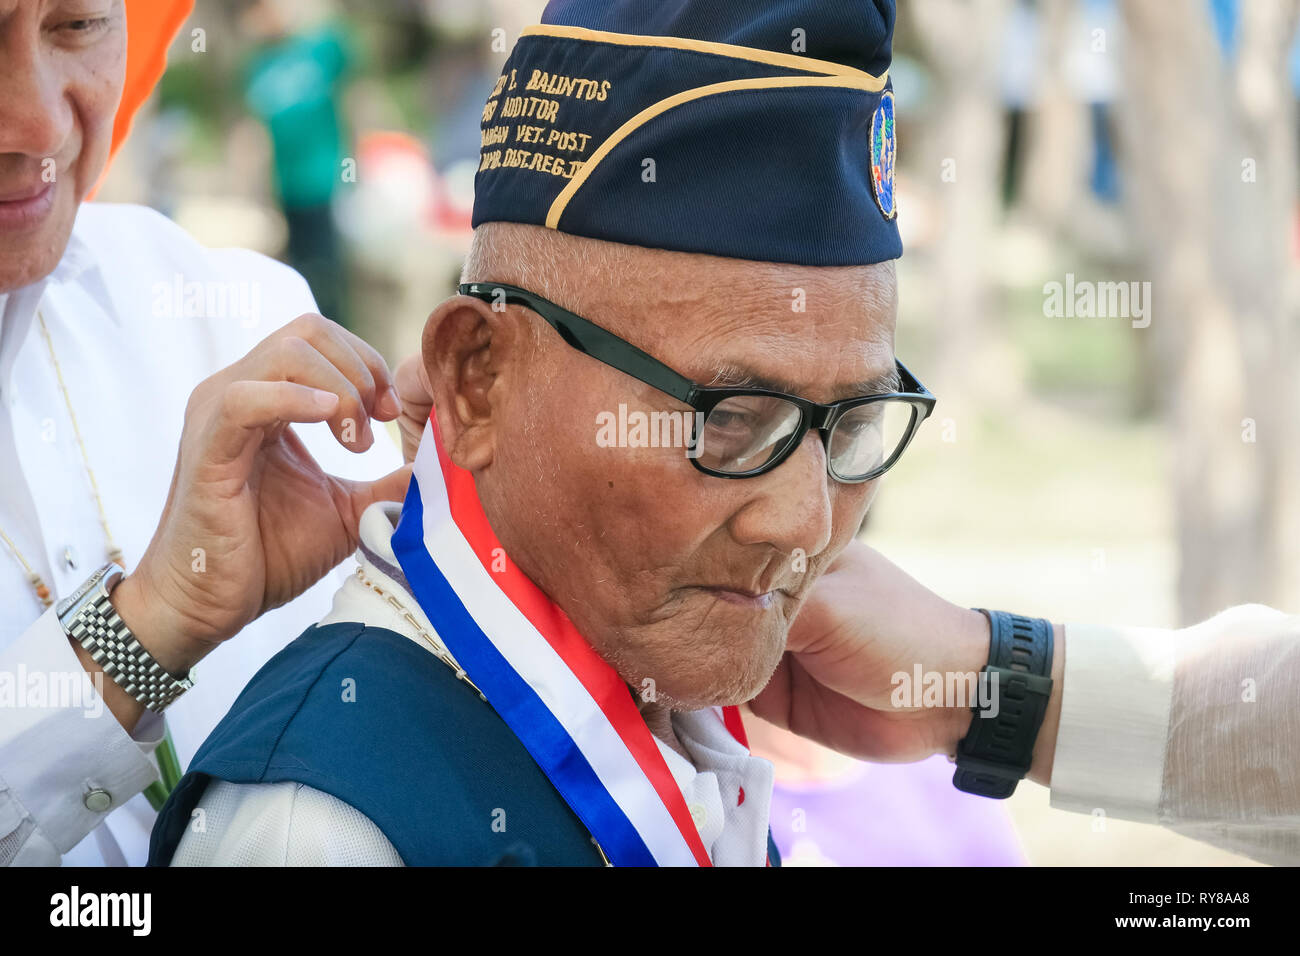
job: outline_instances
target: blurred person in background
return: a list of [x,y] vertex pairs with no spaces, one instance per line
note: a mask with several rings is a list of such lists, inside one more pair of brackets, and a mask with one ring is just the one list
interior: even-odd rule
[[344,86],[353,56],[346,35],[338,25],[328,22],[298,25],[301,7],[288,0],[254,0],[241,17],[245,32],[256,40],[245,68],[245,95],[249,109],[265,124],[271,143],[275,190],[288,230],[287,260],[309,283],[322,313],[348,328],[348,296],[347,265],[335,217],[334,198],[347,172],[342,165],[347,154],[342,107]]
[[[333,570],[356,547],[359,516],[370,502],[401,496],[408,476],[396,448],[372,417],[391,421],[400,410],[384,360],[364,342],[319,315],[308,285],[290,268],[248,251],[206,249],[153,209],[85,202],[136,108],[161,72],[165,49],[189,10],[188,2],[101,0],[0,0],[0,823],[0,865],[122,865],[143,863],[156,806],[250,675],[294,632],[323,613],[344,572]],[[242,629],[235,646],[207,656]]]

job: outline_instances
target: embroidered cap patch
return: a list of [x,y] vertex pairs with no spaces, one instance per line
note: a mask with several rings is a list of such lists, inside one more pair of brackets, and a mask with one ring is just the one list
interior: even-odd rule
[[877,204],[886,219],[893,219],[897,214],[895,202],[895,163],[896,147],[894,123],[894,102],[892,91],[886,89],[881,96],[880,102],[873,113],[870,136],[872,190]]

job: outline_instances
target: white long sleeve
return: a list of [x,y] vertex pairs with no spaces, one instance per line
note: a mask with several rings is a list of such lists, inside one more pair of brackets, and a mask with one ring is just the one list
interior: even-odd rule
[[1199,625],[1179,630],[1067,625],[1061,718],[1051,781],[1052,807],[1158,824],[1207,843],[1272,864],[1300,864],[1300,618],[1257,604],[1230,609]]
[[[0,706],[7,710],[0,742],[0,865],[53,865],[106,817],[107,809],[88,808],[86,795],[97,790],[115,797],[112,807],[144,789],[158,776],[148,755],[162,738],[164,723],[160,716],[147,714],[129,735],[109,710],[82,666],[51,608],[12,644],[0,650]],[[51,741],[58,741],[58,751],[50,753]]]

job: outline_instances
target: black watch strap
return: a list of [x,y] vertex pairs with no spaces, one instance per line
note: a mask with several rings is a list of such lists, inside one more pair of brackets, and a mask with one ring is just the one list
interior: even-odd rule
[[1009,798],[1030,768],[1034,746],[1049,701],[1052,687],[1053,628],[1050,621],[1002,612],[979,609],[990,621],[991,635],[989,662],[980,679],[988,685],[989,715],[985,714],[976,701],[970,729],[957,748],[954,787],[965,792],[997,799]]

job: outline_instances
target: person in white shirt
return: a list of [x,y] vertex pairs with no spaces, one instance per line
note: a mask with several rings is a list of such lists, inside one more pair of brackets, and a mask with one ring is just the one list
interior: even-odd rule
[[318,315],[308,285],[290,269],[253,252],[205,249],[167,219],[148,209],[83,202],[105,166],[123,78],[126,23],[122,0],[95,5],[53,0],[2,0],[0,9],[0,392],[0,865],[140,864],[156,814],[141,792],[159,776],[151,755],[163,740],[164,720],[123,689],[63,630],[55,606],[111,559],[127,569],[111,601],[142,647],[172,675],[183,675],[202,658],[193,687],[165,712],[178,760],[183,767],[252,674],[298,630],[321,615],[347,569],[332,570],[357,546],[359,514],[373,501],[400,497],[408,478],[399,452],[375,419],[394,420],[399,406],[385,363],[371,347]]

